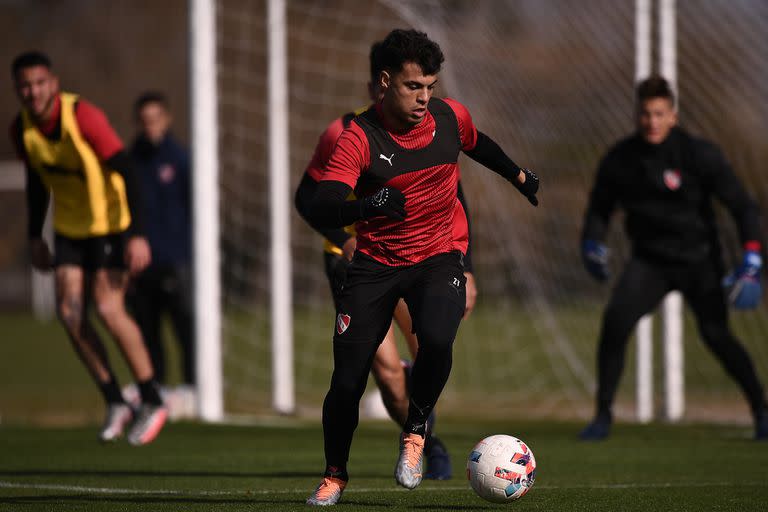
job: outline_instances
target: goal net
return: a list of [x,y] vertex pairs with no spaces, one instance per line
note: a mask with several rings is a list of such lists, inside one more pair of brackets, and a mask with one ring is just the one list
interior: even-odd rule
[[[442,414],[586,417],[592,413],[596,346],[601,314],[611,287],[592,282],[581,266],[578,244],[584,210],[599,157],[614,141],[633,130],[634,1],[511,0],[502,2],[287,0],[288,79],[291,180],[294,190],[322,131],[332,119],[367,103],[368,53],[371,43],[397,27],[421,29],[440,44],[446,56],[438,94],[456,98],[468,107],[478,128],[496,140],[516,162],[538,172],[543,183],[537,210],[498,176],[461,156],[462,179],[472,217],[473,257],[479,293],[476,311],[461,326],[454,348],[454,368],[440,405]],[[229,413],[258,413],[270,407],[270,290],[267,103],[266,2],[219,0],[217,6],[222,271],[225,407]],[[760,166],[768,157],[764,136],[768,117],[764,76],[768,68],[763,35],[768,21],[768,7],[760,2],[680,2],[678,9],[678,77],[682,123],[693,132],[719,142],[738,173],[762,205],[768,198],[768,183]],[[334,315],[322,263],[322,240],[293,212],[291,222],[293,277],[296,395],[299,412],[315,413],[320,409],[332,370],[331,343]],[[695,326],[685,317],[685,380],[689,418],[746,419],[747,408],[736,387],[699,341]],[[767,378],[766,311],[732,314],[732,326],[752,354],[761,377]],[[616,411],[625,417],[633,412],[633,351],[630,347]],[[720,215],[727,266],[737,263],[740,255],[735,227],[727,215]],[[617,216],[609,239],[614,277],[627,255],[627,245]]]

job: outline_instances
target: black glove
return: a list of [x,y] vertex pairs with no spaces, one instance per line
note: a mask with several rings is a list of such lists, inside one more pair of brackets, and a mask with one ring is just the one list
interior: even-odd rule
[[535,173],[528,169],[521,168],[520,171],[525,174],[525,183],[520,183],[516,176],[512,182],[514,185],[529,201],[532,205],[537,206],[538,204],[538,199],[536,198],[536,194],[539,188],[539,180]]
[[382,188],[374,194],[363,198],[360,203],[361,215],[362,219],[368,219],[381,216],[400,221],[404,220],[406,216],[405,204],[406,200],[402,192],[398,189],[386,186]]

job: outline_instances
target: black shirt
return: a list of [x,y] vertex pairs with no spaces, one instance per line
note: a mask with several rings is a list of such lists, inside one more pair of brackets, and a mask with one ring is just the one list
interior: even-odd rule
[[712,197],[719,199],[732,214],[737,224],[742,242],[761,240],[758,208],[749,196],[718,148],[710,142],[693,137],[680,128],[673,128],[666,140],[658,145],[647,144],[638,133],[620,141],[606,154],[600,165],[585,217],[583,239],[604,240],[612,212],[618,205],[626,212],[625,227],[636,255],[663,263],[693,263],[712,256],[720,256]]

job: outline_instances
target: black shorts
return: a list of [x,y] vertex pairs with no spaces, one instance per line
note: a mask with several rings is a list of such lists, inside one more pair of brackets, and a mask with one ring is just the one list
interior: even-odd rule
[[54,250],[54,266],[71,265],[80,267],[87,271],[92,271],[103,268],[118,269],[125,269],[124,255],[125,237],[123,233],[80,239],[75,239],[55,233]]
[[400,297],[405,300],[412,318],[414,331],[418,337],[420,326],[430,322],[442,322],[453,325],[457,328],[465,310],[466,294],[462,253],[456,251],[436,255],[414,265],[405,267],[393,267],[385,265],[362,253],[356,252],[352,262],[346,267],[346,275],[338,295],[334,333],[334,342],[354,342],[358,343],[379,342],[383,339],[391,323],[395,308]]

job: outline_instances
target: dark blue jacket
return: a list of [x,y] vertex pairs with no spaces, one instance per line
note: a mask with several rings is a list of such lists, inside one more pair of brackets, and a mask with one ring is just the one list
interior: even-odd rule
[[136,164],[141,184],[145,229],[151,248],[153,265],[165,265],[188,264],[191,259],[191,184],[188,152],[169,133],[157,147],[141,135],[134,141],[131,152]]

